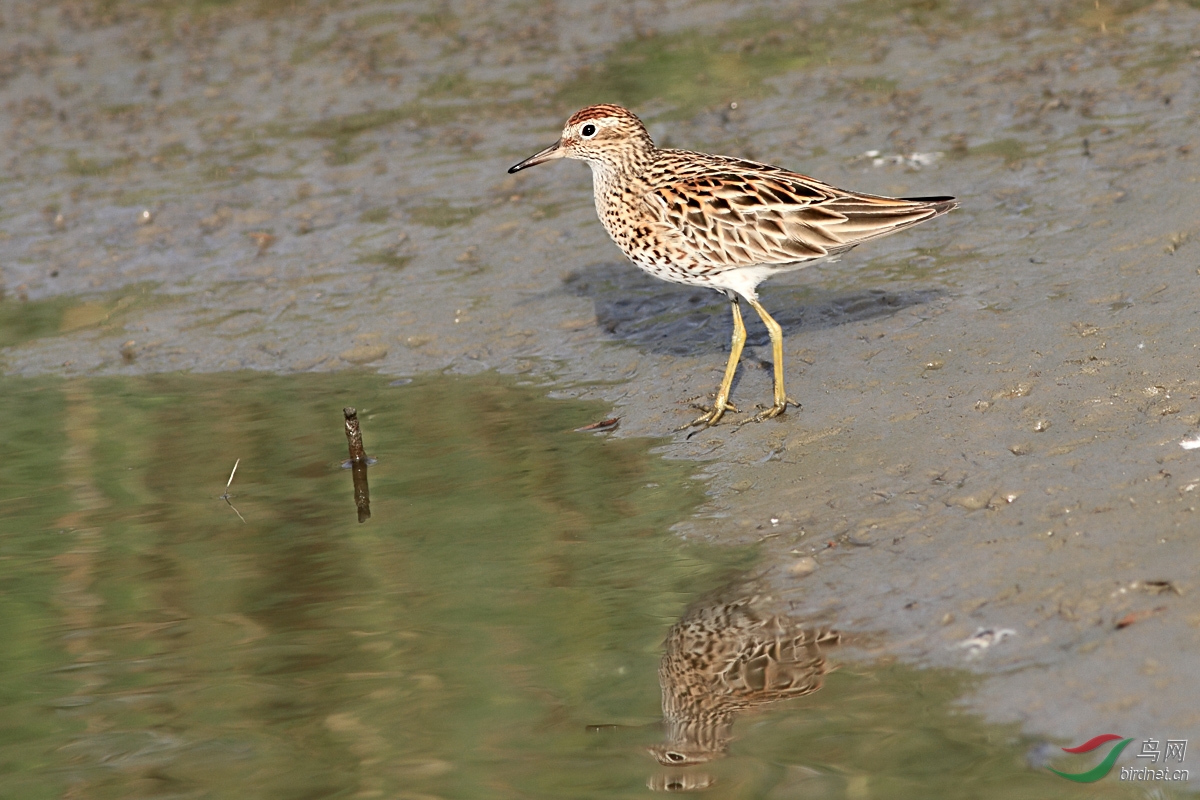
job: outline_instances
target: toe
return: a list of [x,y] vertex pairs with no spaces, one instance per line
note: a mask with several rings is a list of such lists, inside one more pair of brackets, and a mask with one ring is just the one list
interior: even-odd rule
[[780,404],[776,404],[760,412],[755,418],[756,421],[761,421],[779,416],[785,412],[787,407],[787,402]]

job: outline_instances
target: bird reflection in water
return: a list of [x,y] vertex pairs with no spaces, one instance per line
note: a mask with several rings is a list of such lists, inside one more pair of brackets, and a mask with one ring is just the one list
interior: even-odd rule
[[[819,690],[829,669],[822,649],[840,643],[840,634],[827,628],[805,626],[794,619],[766,610],[766,597],[746,592],[743,584],[700,598],[670,630],[659,669],[666,741],[649,749],[661,765],[676,768],[702,764],[726,756],[736,715],[782,700],[807,695]],[[649,788],[662,791],[699,791],[713,785],[713,777],[701,771],[673,769],[650,778]]]

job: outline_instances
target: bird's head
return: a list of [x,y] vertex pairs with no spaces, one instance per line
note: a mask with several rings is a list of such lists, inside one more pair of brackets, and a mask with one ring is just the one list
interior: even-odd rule
[[654,151],[654,145],[643,123],[631,112],[621,106],[603,104],[586,107],[567,119],[558,142],[508,169],[509,174],[556,158],[571,158],[585,161],[595,166],[618,169],[637,163],[646,154]]

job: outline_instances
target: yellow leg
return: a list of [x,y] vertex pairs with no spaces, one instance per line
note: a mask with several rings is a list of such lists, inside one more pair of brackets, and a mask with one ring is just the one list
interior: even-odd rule
[[707,427],[715,425],[722,416],[727,408],[733,408],[729,403],[731,387],[746,339],[746,331],[737,298],[730,301],[733,319],[733,330],[730,354],[726,369],[712,408],[692,422],[678,429],[683,430],[693,426],[701,425]]
[[749,300],[750,304],[758,314],[767,328],[771,339],[774,367],[774,402],[773,406],[763,411],[754,418],[757,422],[783,414],[789,404],[798,408],[799,404],[787,397],[784,386],[783,357],[783,335],[781,327],[757,300]]

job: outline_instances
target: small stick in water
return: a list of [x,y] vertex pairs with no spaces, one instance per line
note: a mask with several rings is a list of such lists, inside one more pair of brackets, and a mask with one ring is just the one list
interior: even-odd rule
[[346,406],[343,410],[345,421],[345,427],[351,461],[365,461],[366,459],[356,408]]
[[614,430],[619,426],[620,417],[613,417],[596,422],[574,429],[574,432],[605,432]]
[[225,493],[220,496],[235,512],[239,518],[245,523],[247,522],[237,509],[232,505],[231,500],[232,495],[229,492],[234,476],[240,463],[240,456],[235,462],[227,483]]
[[352,472],[355,501],[358,512],[358,522],[364,522],[371,517],[367,471],[369,460],[365,453],[356,408],[346,406],[343,410],[345,421],[345,430],[348,443],[350,459],[344,466],[349,466]]

